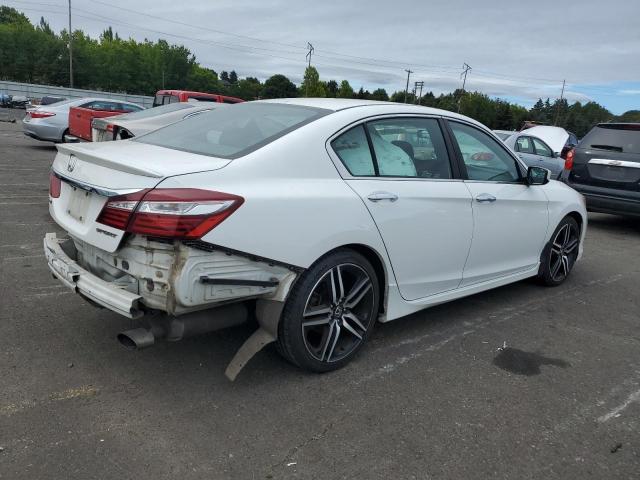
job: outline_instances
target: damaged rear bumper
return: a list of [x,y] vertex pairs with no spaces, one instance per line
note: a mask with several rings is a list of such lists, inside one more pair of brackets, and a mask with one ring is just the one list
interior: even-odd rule
[[62,244],[72,241],[68,239],[58,239],[56,233],[47,233],[44,239],[44,250],[49,268],[55,277],[59,279],[62,283],[75,292],[98,304],[115,312],[130,318],[140,318],[143,314],[138,301],[143,297],[122,289],[118,286],[103,280],[83,268],[63,250]]

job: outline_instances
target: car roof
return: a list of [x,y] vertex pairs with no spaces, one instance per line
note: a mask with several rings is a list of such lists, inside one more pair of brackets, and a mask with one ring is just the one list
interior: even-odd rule
[[419,105],[370,100],[331,98],[283,98],[279,99],[260,100],[252,103],[278,103],[303,106],[331,110],[335,112],[347,109],[354,108],[386,107],[387,111],[392,109],[388,107],[393,107],[394,113],[405,114],[410,113],[444,116],[451,118],[456,118],[471,122],[475,124],[482,125],[480,123],[468,117],[449,111]]

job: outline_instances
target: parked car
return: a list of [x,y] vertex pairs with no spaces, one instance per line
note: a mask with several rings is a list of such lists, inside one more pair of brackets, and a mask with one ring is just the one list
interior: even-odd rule
[[69,99],[65,97],[55,96],[43,96],[40,101],[40,106],[43,106],[55,104],[64,101],[68,100]]
[[518,133],[516,131],[502,130],[493,130],[493,133],[499,138],[503,141],[505,140],[516,133]]
[[390,321],[428,307],[530,277],[537,277],[546,285],[561,285],[581,255],[587,221],[582,196],[561,182],[549,181],[547,169],[526,166],[479,122],[451,112],[418,106],[357,100],[300,98],[250,102],[207,112],[128,141],[58,146],[50,181],[50,214],[66,234],[47,233],[43,244],[49,267],[60,281],[91,302],[141,322],[141,327],[119,334],[120,342],[129,347],[145,347],[164,337],[172,340],[242,322],[253,310],[260,327],[240,350],[226,371],[230,379],[265,344],[275,340],[282,355],[304,369],[317,372],[333,370],[347,364],[364,345],[377,321]]
[[562,180],[586,197],[587,210],[615,214],[640,216],[640,123],[604,123],[597,125],[581,140],[576,148],[571,151],[565,162]]
[[5,108],[9,108],[9,107],[11,103],[11,95],[5,94],[0,94],[0,107]]
[[69,111],[69,134],[70,140],[79,140],[92,141],[92,120],[95,118],[104,118],[143,110],[142,106],[133,103],[107,99],[96,99],[89,102],[76,106],[71,107]]
[[26,96],[22,96],[14,95],[11,99],[9,106],[9,108],[23,109],[27,109],[27,108],[30,104],[29,100]]
[[509,137],[504,141],[507,146],[516,152],[519,157],[529,166],[540,166],[551,170],[552,178],[558,179],[564,167],[564,160],[562,157],[562,153],[565,147],[569,145],[570,135],[565,129],[559,127],[545,126],[535,126],[514,134]]
[[97,142],[133,138],[184,119],[223,106],[215,105],[210,102],[186,102],[184,103],[174,103],[140,111],[106,118],[94,118],[92,122],[92,141]]
[[156,94],[154,100],[153,107],[164,105],[171,103],[186,102],[190,100],[203,101],[222,103],[242,103],[244,100],[234,97],[217,94],[180,90],[159,90]]
[[83,98],[79,99],[67,100],[44,106],[28,110],[23,120],[23,133],[28,136],[38,140],[54,142],[58,143],[65,142],[65,136],[69,136],[69,112],[72,107],[83,106],[87,106],[96,101],[104,101],[104,99],[96,98]]

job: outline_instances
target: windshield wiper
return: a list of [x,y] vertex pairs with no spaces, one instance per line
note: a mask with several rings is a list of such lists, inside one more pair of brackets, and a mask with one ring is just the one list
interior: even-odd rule
[[597,145],[593,144],[592,143],[591,148],[606,150],[614,151],[619,152],[623,152],[623,151],[622,147],[607,145]]

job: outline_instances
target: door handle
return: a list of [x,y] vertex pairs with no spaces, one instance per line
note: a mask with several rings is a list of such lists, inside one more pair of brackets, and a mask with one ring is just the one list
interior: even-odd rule
[[475,200],[480,203],[492,203],[496,201],[496,197],[492,195],[485,193],[483,193],[476,196]]
[[368,195],[367,199],[373,202],[377,202],[385,200],[392,202],[398,201],[398,196],[392,193],[384,191],[377,191],[379,192],[374,192]]

